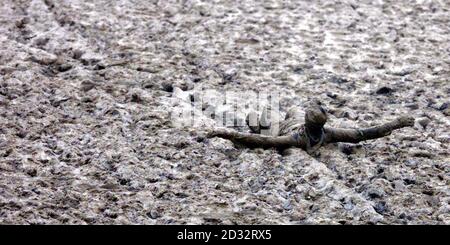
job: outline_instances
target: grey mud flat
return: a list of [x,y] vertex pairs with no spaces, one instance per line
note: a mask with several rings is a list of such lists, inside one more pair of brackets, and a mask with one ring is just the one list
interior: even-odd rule
[[[450,224],[450,11],[450,1],[413,1],[399,0],[369,1],[162,1],[1,0],[0,9],[0,224]],[[301,106],[315,98],[323,102],[329,113],[329,124],[334,127],[366,127],[406,114],[416,118],[416,126],[399,130],[390,136],[357,144],[330,144],[311,156],[297,148],[282,153],[272,149],[246,149],[220,138],[204,139],[200,128],[174,128],[170,115],[173,99],[190,92],[198,84],[210,89],[233,91],[277,91],[282,94],[281,107]]]

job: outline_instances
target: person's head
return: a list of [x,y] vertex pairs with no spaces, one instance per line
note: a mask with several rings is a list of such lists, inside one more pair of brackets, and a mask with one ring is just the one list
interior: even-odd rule
[[306,109],[305,116],[305,125],[308,127],[320,128],[323,127],[327,120],[327,114],[325,110],[321,105],[322,104],[318,101],[314,101],[310,103]]

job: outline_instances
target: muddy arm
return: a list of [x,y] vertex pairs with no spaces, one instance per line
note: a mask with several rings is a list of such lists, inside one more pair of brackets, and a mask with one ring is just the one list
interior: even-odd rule
[[349,129],[331,128],[325,127],[325,132],[326,136],[325,141],[326,143],[341,142],[346,142],[355,143],[367,140],[374,139],[386,136],[390,134],[394,130],[414,125],[414,118],[407,116],[402,116],[390,122],[380,125],[368,128],[358,129]]
[[244,145],[250,148],[273,148],[271,147],[282,149],[292,147],[297,147],[304,148],[305,146],[304,142],[298,142],[295,136],[288,135],[286,136],[278,136],[274,137],[255,134],[241,133],[229,130],[223,129],[216,129],[208,134],[208,138],[214,137],[218,137],[230,140],[235,143]]

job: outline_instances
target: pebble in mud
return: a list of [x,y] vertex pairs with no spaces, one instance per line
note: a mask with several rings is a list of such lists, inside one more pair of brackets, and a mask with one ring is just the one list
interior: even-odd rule
[[96,83],[93,82],[89,80],[86,80],[82,81],[80,86],[80,90],[84,92],[87,92],[96,87]]
[[56,70],[59,72],[65,72],[71,69],[72,69],[73,65],[70,63],[65,59],[59,58],[55,63]]
[[149,212],[148,211],[146,215],[150,218],[153,219],[157,219],[161,217],[162,217],[161,210],[160,210],[156,208],[155,209],[151,209]]
[[426,129],[426,128],[431,121],[430,119],[426,117],[422,117],[422,118],[417,119],[417,123],[425,129]]
[[394,91],[393,89],[389,87],[384,86],[380,88],[379,87],[376,91],[376,94],[381,95],[386,95],[390,94]]
[[367,194],[369,198],[374,199],[380,198],[384,196],[385,196],[385,195],[384,191],[378,188],[374,187],[370,187],[367,191]]
[[446,103],[442,103],[439,107],[438,105],[438,110],[444,111],[445,110],[449,108],[449,103],[448,102],[444,102]]
[[72,58],[77,60],[81,58],[84,53],[84,51],[80,49],[74,49],[70,51],[69,56]]
[[29,22],[30,24],[30,19],[29,17],[26,17],[22,18],[15,23],[16,27],[21,29],[24,28],[25,28],[25,27]]
[[170,92],[169,93],[173,92],[174,88],[172,84],[173,83],[167,82],[163,82],[161,86],[161,89],[166,92]]
[[375,211],[380,214],[384,214],[387,210],[386,202],[382,201],[379,202],[378,201],[374,207]]
[[16,135],[18,136],[18,137],[23,139],[24,138],[28,135],[28,131],[24,129],[20,129],[17,133]]

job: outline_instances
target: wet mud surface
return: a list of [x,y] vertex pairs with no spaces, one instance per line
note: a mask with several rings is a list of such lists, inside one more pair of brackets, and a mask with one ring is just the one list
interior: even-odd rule
[[[39,224],[450,224],[450,119],[450,4],[446,1],[244,1],[107,1],[1,0],[0,11],[0,223]],[[276,91],[282,94],[281,109],[302,105],[313,98],[320,99],[330,114],[328,124],[337,127],[367,127],[406,114],[416,117],[416,126],[395,131],[391,136],[358,144],[333,144],[322,148],[312,156],[297,148],[286,151],[241,148],[224,139],[203,137],[205,129],[215,126],[212,120],[204,118],[204,127],[175,127],[170,115],[175,103],[186,103],[196,84],[209,89],[232,91]]]

